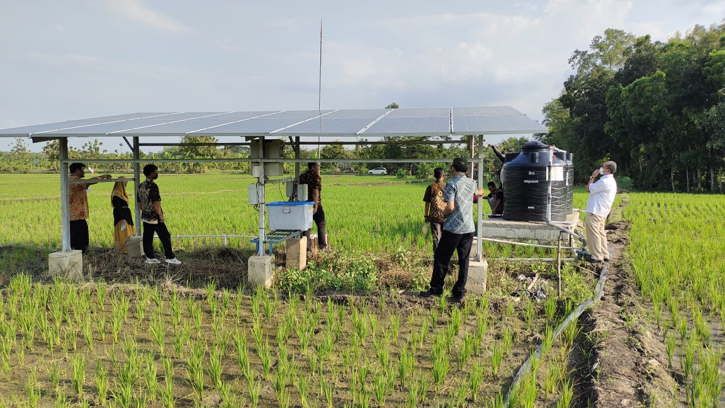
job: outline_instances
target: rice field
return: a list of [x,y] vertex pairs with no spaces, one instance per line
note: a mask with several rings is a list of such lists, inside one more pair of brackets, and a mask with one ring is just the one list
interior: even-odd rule
[[[289,278],[278,282],[278,291],[252,291],[245,287],[219,287],[211,280],[202,288],[191,288],[160,280],[153,284],[91,282],[79,285],[58,281],[38,280],[22,273],[22,265],[31,262],[23,251],[0,252],[0,274],[9,277],[0,293],[0,406],[117,406],[121,407],[226,406],[332,407],[421,406],[471,406],[502,407],[513,373],[538,344],[545,353],[511,395],[512,407],[570,407],[585,402],[573,364],[582,328],[573,324],[555,341],[552,329],[582,300],[591,295],[595,278],[572,267],[563,268],[563,297],[556,299],[555,274],[547,264],[515,265],[491,262],[488,292],[455,307],[442,300],[423,300],[376,280],[377,259],[386,255],[400,270],[419,269],[424,283],[429,273],[430,242],[422,221],[422,195],[425,185],[386,177],[324,176],[323,198],[332,248],[352,253],[347,257],[336,255],[315,266],[315,274],[344,267],[351,277],[368,276],[357,293],[307,294]],[[633,223],[628,254],[643,296],[652,302],[650,317],[660,325],[673,371],[683,373],[686,404],[693,407],[716,406],[723,384],[723,245],[725,196],[630,193],[623,215]],[[253,180],[245,175],[162,175],[159,182],[171,234],[255,234],[256,212],[246,203],[247,185]],[[0,247],[11,245],[48,251],[58,247],[59,223],[57,178],[49,175],[0,175]],[[91,246],[111,248],[110,184],[98,184],[89,191]],[[548,296],[540,301],[522,294],[536,272]],[[510,248],[486,245],[488,257],[510,256]],[[283,186],[271,185],[267,200],[281,198]],[[252,249],[247,238],[228,242],[229,246]],[[575,207],[582,208],[587,193],[575,193]],[[189,241],[179,240],[175,244],[183,250],[192,250]],[[526,248],[516,255],[541,255]]]
[[722,401],[723,373],[725,346],[724,332],[725,320],[725,195],[700,195],[641,193],[631,195],[631,203],[625,210],[625,216],[632,221],[630,255],[634,271],[642,294],[652,302],[652,316],[662,330],[669,366],[683,375],[686,383],[686,401],[691,406],[718,406]]
[[[422,199],[426,184],[417,182],[402,182],[392,176],[325,176],[323,180],[323,201],[331,244],[335,248],[362,253],[375,253],[394,252],[402,248],[428,251],[430,245],[427,226],[423,222],[423,206]],[[233,240],[235,246],[251,248],[250,238],[256,236],[258,219],[256,209],[247,203],[247,186],[255,181],[248,175],[219,174],[199,175],[162,175],[158,181],[167,223],[172,235],[236,234],[249,236],[245,239]],[[0,174],[0,245],[28,245],[51,249],[59,247],[60,226],[59,187],[58,177],[50,175],[18,175]],[[110,202],[112,182],[93,185],[88,192],[90,215],[88,221],[92,246],[112,247],[113,220]],[[276,183],[267,186],[267,201],[282,200],[284,192],[284,184]],[[581,208],[586,199],[585,193],[576,193],[575,204]],[[175,245],[183,248],[192,244],[180,239]],[[133,183],[128,183],[129,198],[133,201]]]

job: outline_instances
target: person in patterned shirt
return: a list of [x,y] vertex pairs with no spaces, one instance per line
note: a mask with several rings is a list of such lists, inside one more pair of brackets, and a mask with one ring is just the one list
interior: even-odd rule
[[90,186],[104,180],[110,179],[110,175],[105,175],[88,179],[84,179],[86,165],[82,163],[72,163],[69,167],[69,208],[70,222],[69,224],[71,249],[77,250],[81,250],[84,254],[88,252],[89,242],[89,234],[87,220],[89,213],[88,206],[87,191]]
[[467,164],[463,158],[455,158],[451,166],[452,177],[448,181],[443,192],[443,198],[446,203],[444,213],[446,217],[443,226],[443,232],[439,243],[434,255],[433,270],[429,289],[419,294],[424,297],[439,296],[443,293],[444,279],[449,270],[451,257],[455,251],[458,255],[459,267],[458,278],[452,290],[451,300],[455,302],[461,302],[465,294],[469,263],[469,257],[475,229],[473,218],[473,200],[483,194],[481,190],[477,190],[475,181],[466,176]]

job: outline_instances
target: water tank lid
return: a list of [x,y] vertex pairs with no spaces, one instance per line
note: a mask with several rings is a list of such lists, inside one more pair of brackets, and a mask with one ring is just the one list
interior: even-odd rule
[[549,146],[537,140],[533,140],[528,142],[523,145],[522,149],[524,152],[537,151],[546,150],[550,147]]

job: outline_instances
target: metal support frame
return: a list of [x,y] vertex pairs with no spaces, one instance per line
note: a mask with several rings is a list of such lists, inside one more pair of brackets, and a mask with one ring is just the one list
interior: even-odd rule
[[[137,159],[84,159],[84,162],[95,163],[122,163],[179,162],[191,163],[200,162],[252,162],[257,163],[261,162],[266,163],[307,163],[312,159],[288,159],[284,158],[274,159],[244,158],[232,158],[186,159],[141,158]],[[353,164],[378,163],[450,163],[451,158],[438,158],[436,159],[319,159],[314,161],[321,163],[349,163]],[[66,159],[66,163],[70,162]]]
[[[478,261],[482,262],[484,257],[483,252],[483,245],[482,241],[483,233],[483,199],[479,198],[478,202],[477,237],[477,247]],[[483,152],[484,150],[484,135],[479,135],[475,137],[478,139],[478,167],[477,182],[479,190],[483,188],[483,178],[484,156]]]
[[294,171],[293,192],[294,198],[298,199],[299,195],[298,194],[298,190],[300,171],[300,163],[299,161],[301,156],[300,147],[300,137],[295,137],[293,146],[294,152],[295,163],[294,164]]
[[138,190],[140,183],[140,162],[138,161],[140,157],[140,148],[139,137],[133,137],[132,153],[134,160],[133,166],[134,194],[134,212],[135,232],[136,236],[141,236],[141,225],[142,221],[140,204],[138,198]]
[[[332,145],[354,145],[358,146],[373,145],[399,144],[416,145],[435,145],[458,144],[468,144],[467,140],[446,140],[424,141],[417,140],[411,141],[329,141],[312,142],[306,141],[298,142],[302,146]],[[251,142],[219,142],[213,143],[209,142],[187,143],[180,143],[159,142],[155,143],[141,143],[140,146],[157,147],[197,146],[250,146]],[[295,137],[297,140],[299,137]]]
[[61,222],[61,231],[62,251],[67,252],[71,250],[70,239],[69,186],[68,151],[68,143],[67,138],[60,138],[59,143],[60,180]]
[[[262,136],[260,139],[260,157],[259,164],[260,170],[258,180],[258,186],[257,190],[258,200],[259,226],[258,239],[260,244],[257,248],[257,255],[262,257],[265,253],[263,242],[265,242],[265,212],[266,208],[265,197],[265,166],[263,158],[264,158],[264,144],[265,140]],[[259,191],[261,187],[261,198]]]

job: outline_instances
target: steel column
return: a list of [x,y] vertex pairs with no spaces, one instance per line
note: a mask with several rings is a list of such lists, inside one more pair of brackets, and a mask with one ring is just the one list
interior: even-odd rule
[[141,208],[138,199],[138,190],[140,183],[140,162],[138,161],[140,157],[140,150],[139,137],[133,137],[133,146],[132,151],[133,159],[136,160],[133,164],[134,195],[134,212],[135,232],[137,236],[141,236],[141,226],[142,222],[141,213]]
[[300,171],[300,161],[299,163],[300,157],[300,137],[295,137],[293,146],[295,162],[294,167],[294,174],[293,189],[294,199],[298,200],[299,196],[298,190]]
[[58,139],[60,165],[59,169],[60,173],[61,194],[60,198],[61,202],[61,233],[62,251],[66,252],[71,250],[70,243],[70,226],[69,203],[69,171],[67,162],[68,158],[68,141],[66,137]]
[[[260,137],[260,155],[259,168],[260,166],[257,188],[258,202],[259,224],[258,242],[257,255],[262,257],[265,253],[264,244],[265,246],[265,211],[266,207],[265,198],[265,171],[264,167],[265,165],[263,160],[264,156],[264,137]],[[260,187],[261,189],[261,197],[260,194]]]
[[[477,248],[478,260],[480,263],[483,259],[482,243],[483,231],[483,200],[481,196],[478,201],[478,209],[477,232]],[[483,173],[484,161],[483,157],[484,135],[478,135],[478,169],[477,182],[479,190],[483,188]]]

